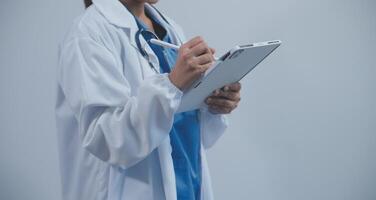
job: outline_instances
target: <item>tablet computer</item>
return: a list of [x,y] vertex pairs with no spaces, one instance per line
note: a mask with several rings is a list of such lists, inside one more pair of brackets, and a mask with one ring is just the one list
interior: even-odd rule
[[221,88],[226,85],[239,81],[255,68],[260,63],[282,44],[280,40],[275,40],[273,41],[261,42],[245,45],[236,46],[218,59],[212,67],[208,69],[200,79],[193,83],[191,87],[184,91],[180,105],[177,112],[183,112],[197,109],[203,106],[206,98],[211,95],[214,90]]

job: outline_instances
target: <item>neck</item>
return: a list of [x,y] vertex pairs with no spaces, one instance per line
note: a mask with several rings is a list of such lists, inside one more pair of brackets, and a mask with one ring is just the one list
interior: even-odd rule
[[142,18],[146,17],[145,12],[145,7],[144,9],[145,4],[144,2],[140,2],[133,0],[120,0],[120,1],[123,5],[127,7],[130,12],[137,17]]

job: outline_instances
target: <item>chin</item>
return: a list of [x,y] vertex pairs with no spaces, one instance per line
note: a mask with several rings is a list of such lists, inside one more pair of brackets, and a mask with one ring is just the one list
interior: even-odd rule
[[147,0],[146,2],[150,4],[155,4],[160,0]]

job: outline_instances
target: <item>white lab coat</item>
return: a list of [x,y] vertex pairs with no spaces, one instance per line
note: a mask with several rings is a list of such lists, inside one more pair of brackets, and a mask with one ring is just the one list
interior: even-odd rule
[[[131,13],[117,0],[94,0],[94,5],[88,8],[83,15],[76,20],[61,46],[58,73],[58,92],[56,110],[62,184],[63,200],[139,200],[158,199],[176,200],[175,178],[170,146],[169,133],[173,123],[173,117],[179,105],[182,94],[169,80],[166,74],[159,74],[159,69],[153,69],[145,58],[139,53],[135,40],[135,34],[138,30],[137,25]],[[213,199],[207,163],[205,156],[205,150],[213,145],[228,125],[225,115],[215,115],[202,108],[200,114],[202,146],[201,150],[202,164],[202,200],[209,200]],[[182,31],[173,21],[166,17],[169,24],[164,21],[156,11],[152,9],[150,5],[145,5],[155,17],[159,18],[170,34],[174,43],[179,44],[179,41],[185,41]],[[142,40],[154,66],[159,66],[157,57],[146,43]]]

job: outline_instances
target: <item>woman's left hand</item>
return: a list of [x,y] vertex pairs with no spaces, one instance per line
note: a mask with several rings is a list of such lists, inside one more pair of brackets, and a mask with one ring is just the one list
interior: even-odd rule
[[227,85],[220,89],[215,90],[205,101],[209,108],[209,111],[214,114],[228,114],[232,112],[238,105],[240,101],[240,96],[241,84],[239,82]]

